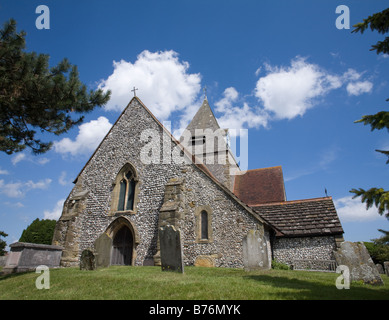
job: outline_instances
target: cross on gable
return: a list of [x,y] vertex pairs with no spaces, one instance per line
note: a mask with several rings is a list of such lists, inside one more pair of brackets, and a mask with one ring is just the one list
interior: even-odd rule
[[137,88],[133,87],[134,88],[130,91],[133,92],[134,92],[134,98],[136,95],[136,90],[139,90]]

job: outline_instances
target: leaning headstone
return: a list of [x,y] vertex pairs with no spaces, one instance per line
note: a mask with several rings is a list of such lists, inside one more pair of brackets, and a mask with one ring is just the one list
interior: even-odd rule
[[243,239],[243,261],[245,270],[262,269],[269,269],[270,267],[269,263],[267,247],[266,243],[266,239],[264,238],[259,230],[250,230],[247,234]]
[[159,228],[160,249],[161,261],[161,265],[162,271],[174,271],[182,273],[184,272],[184,268],[182,256],[182,249],[180,235],[180,231],[174,228],[176,227],[169,225]]
[[110,264],[110,259],[112,244],[112,238],[110,237],[105,233],[104,233],[98,238],[97,238],[94,244],[95,250],[94,252],[95,256],[96,266],[97,268],[102,267],[108,267]]
[[334,253],[335,258],[338,265],[346,265],[349,269],[350,277],[350,281],[358,281],[362,280],[364,283],[378,285],[383,285],[383,281],[376,268],[365,246],[362,242],[352,242],[344,241],[340,246]]
[[85,250],[83,250],[83,251],[80,258],[80,270],[95,270],[96,268],[95,257],[92,251],[87,249]]
[[389,275],[389,261],[385,261],[384,264],[385,273],[388,277]]
[[380,263],[377,263],[376,266],[377,270],[379,274],[385,274],[383,267]]

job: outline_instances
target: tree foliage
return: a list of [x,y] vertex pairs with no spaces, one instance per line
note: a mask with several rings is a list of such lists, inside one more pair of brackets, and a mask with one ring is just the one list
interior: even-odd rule
[[[389,8],[374,14],[366,19],[362,19],[364,21],[353,26],[355,29],[351,32],[360,32],[361,34],[370,27],[371,31],[376,31],[381,34],[389,33]],[[383,41],[379,41],[374,45],[372,45],[371,51],[375,50],[377,54],[384,53],[389,53],[389,37],[386,37]]]
[[365,245],[368,250],[370,255],[374,262],[374,263],[378,263],[382,264],[386,261],[389,261],[389,232],[379,229],[380,232],[384,234],[385,235],[377,239],[373,239],[373,242],[365,242]]
[[77,66],[71,65],[66,58],[53,67],[49,69],[49,56],[44,54],[38,54],[34,52],[25,52],[25,32],[16,33],[16,21],[12,19],[5,23],[3,29],[0,29],[0,150],[9,154],[21,151],[29,146],[35,154],[44,153],[50,149],[52,142],[43,142],[37,138],[36,131],[52,133],[58,135],[66,132],[72,127],[81,123],[85,117],[79,114],[92,111],[96,106],[104,106],[110,98],[110,92],[103,93],[100,89],[95,91],[91,90],[87,93],[87,88],[79,79]]
[[[349,190],[356,195],[352,198],[361,197],[361,202],[366,203],[367,209],[373,206],[377,206],[379,214],[384,215],[389,219],[389,191],[382,188],[372,188],[368,190],[364,190],[363,188]],[[389,33],[389,8],[377,13],[376,13],[359,23],[353,26],[355,29],[351,32],[358,32],[362,33],[369,28],[373,31],[377,31],[381,34]],[[354,121],[357,123],[362,123],[365,125],[370,125],[371,131],[376,130],[381,130],[385,128],[389,131],[389,111],[382,111],[372,115],[364,115],[360,120]],[[384,54],[389,54],[389,37],[387,37],[382,41],[378,41],[376,44],[372,46],[371,51],[375,50],[377,54],[383,53]],[[387,164],[389,164],[389,150],[377,150],[376,151],[388,156]]]
[[[4,240],[0,239],[0,256],[4,256],[6,252],[6,250],[5,252],[6,242]],[[9,235],[4,232],[5,231],[0,231],[0,237],[6,237]]]
[[20,242],[24,242],[40,244],[51,244],[54,232],[56,221],[54,220],[44,219],[40,220],[37,218],[23,231],[21,236],[19,240]]

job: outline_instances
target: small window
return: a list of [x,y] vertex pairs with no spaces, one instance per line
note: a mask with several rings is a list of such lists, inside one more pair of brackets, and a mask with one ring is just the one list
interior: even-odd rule
[[191,138],[191,142],[192,146],[195,145],[201,145],[205,144],[206,138],[205,136],[192,136]]
[[207,212],[203,210],[201,213],[201,240],[208,240],[208,214]]

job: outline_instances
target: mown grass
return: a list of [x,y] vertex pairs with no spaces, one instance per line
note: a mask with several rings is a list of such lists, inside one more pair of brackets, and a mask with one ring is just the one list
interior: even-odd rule
[[0,299],[35,300],[81,300],[85,299],[112,300],[254,300],[288,300],[345,299],[349,300],[360,299],[389,299],[389,277],[383,275],[385,286],[373,286],[360,283],[352,283],[349,290],[338,290],[335,285],[336,278],[341,275],[334,273],[328,273],[282,270],[255,271],[247,272],[240,269],[185,267],[185,274],[180,274],[169,272],[162,272],[159,267],[111,267],[92,271],[83,271],[76,268],[50,269],[50,289],[44,289],[38,290],[34,284],[39,275],[33,272],[0,276]]

